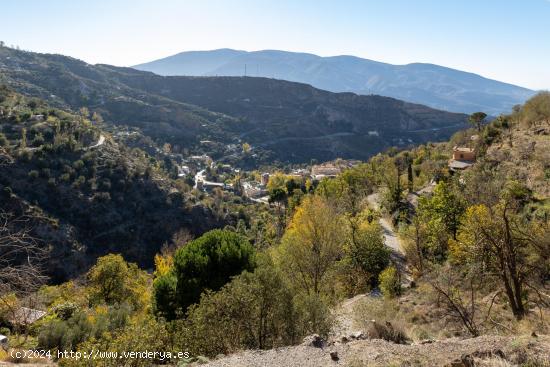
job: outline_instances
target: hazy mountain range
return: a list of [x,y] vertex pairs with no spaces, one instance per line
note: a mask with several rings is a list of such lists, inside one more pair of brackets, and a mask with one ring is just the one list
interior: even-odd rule
[[352,56],[321,57],[313,54],[268,50],[251,52],[228,49],[221,49],[210,51],[194,51],[184,52],[165,58],[134,66],[136,69],[153,72],[160,75],[217,76],[259,76],[306,83],[318,88],[334,92],[352,92],[365,95],[376,94],[401,99],[409,102],[420,103],[435,108],[456,112],[471,113],[477,111],[483,111],[492,115],[509,112],[514,105],[522,103],[535,93],[533,90],[485,78],[479,75],[432,64],[418,63],[403,65],[394,65]]

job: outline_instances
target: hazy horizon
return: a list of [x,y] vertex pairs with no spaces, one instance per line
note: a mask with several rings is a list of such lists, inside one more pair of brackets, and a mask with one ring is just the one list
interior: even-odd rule
[[489,0],[481,2],[472,0],[441,2],[430,0],[409,1],[393,0],[385,2],[350,0],[338,2],[305,0],[298,2],[289,1],[237,0],[230,3],[218,0],[202,1],[182,1],[168,0],[152,2],[141,0],[96,1],[92,3],[78,3],[65,0],[22,0],[0,5],[0,9],[7,15],[0,25],[0,40],[30,51],[65,54],[93,64],[102,63],[120,66],[132,66],[188,51],[203,51],[224,48],[252,51],[267,49],[309,53],[321,56],[349,55],[392,64],[429,63],[478,74],[488,78],[533,89],[550,89],[550,71],[546,63],[550,56],[550,30],[546,25],[550,15],[550,0]]

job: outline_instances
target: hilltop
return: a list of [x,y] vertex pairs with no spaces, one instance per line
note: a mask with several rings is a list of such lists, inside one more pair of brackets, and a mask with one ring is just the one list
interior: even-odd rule
[[160,75],[219,76],[243,76],[247,67],[246,75],[268,77],[310,84],[314,87],[334,92],[351,92],[364,95],[377,94],[454,112],[471,113],[481,110],[494,115],[509,112],[513,106],[524,102],[536,92],[528,89],[490,79],[471,73],[427,63],[415,63],[404,65],[394,65],[348,55],[325,57],[321,57],[313,54],[268,50],[250,52],[228,49],[207,51],[189,51],[135,66],[136,69],[153,72]]
[[446,139],[454,132],[465,126],[466,116],[442,111],[386,97],[374,96],[361,96],[350,93],[331,93],[303,84],[265,78],[224,77],[216,78],[163,77],[147,72],[104,65],[91,65],[65,56],[33,53],[2,47],[0,51],[0,67],[2,82],[25,95],[39,97],[58,107],[77,109],[84,106],[102,115],[106,123],[117,126],[126,125],[138,128],[161,144],[168,142],[179,152],[185,150],[197,153],[210,153],[199,142],[207,140],[220,143],[214,159],[234,154],[222,148],[230,144],[248,144],[252,146],[252,158],[233,160],[249,167],[277,163],[305,163],[314,159],[321,161],[339,158],[365,159],[392,145],[406,145]]

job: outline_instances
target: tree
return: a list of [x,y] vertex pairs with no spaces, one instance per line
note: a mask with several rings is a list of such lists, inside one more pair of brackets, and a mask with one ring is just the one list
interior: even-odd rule
[[204,354],[208,356],[214,356],[222,353],[227,354],[242,349],[266,349],[295,343],[301,335],[297,335],[299,328],[292,294],[286,285],[280,273],[266,256],[252,273],[246,271],[234,278],[217,292],[208,291],[203,294],[199,303],[189,307],[188,317],[180,323],[181,330],[178,344],[185,348],[189,348],[192,354]]
[[401,280],[399,272],[397,268],[393,265],[388,267],[380,273],[379,278],[380,288],[385,298],[393,298],[399,296],[401,293]]
[[341,219],[325,199],[319,196],[312,196],[305,198],[294,214],[286,232],[278,249],[278,260],[280,265],[296,287],[308,294],[318,295],[322,293],[331,291],[331,285],[327,283],[329,273],[335,268],[336,262],[342,258],[345,239],[345,228]]
[[27,146],[27,132],[26,128],[23,128],[21,131],[21,136],[20,147],[21,149],[25,149]]
[[97,125],[101,125],[104,121],[100,113],[96,112],[93,112],[91,120],[92,119]]
[[90,300],[94,303],[105,303],[108,305],[128,303],[137,308],[142,308],[149,302],[146,291],[147,285],[147,277],[146,273],[142,271],[133,263],[127,263],[120,254],[109,254],[98,259],[96,264],[92,267],[88,273],[88,278],[90,289]]
[[168,318],[173,318],[178,310],[185,312],[189,306],[199,301],[202,293],[207,290],[217,291],[229,281],[231,277],[239,274],[245,270],[253,270],[255,266],[255,253],[253,248],[246,238],[234,232],[226,230],[212,230],[177,250],[174,259],[174,267],[170,272],[156,279],[154,285],[154,300],[156,307],[160,314]]
[[465,209],[465,205],[463,201],[454,191],[452,186],[442,181],[434,187],[433,195],[429,198],[419,198],[419,214],[427,221],[438,222],[442,224],[447,232],[454,238],[456,238],[456,234],[460,224],[460,221]]
[[46,249],[31,234],[31,229],[28,224],[33,220],[28,216],[16,217],[10,213],[0,212],[0,309],[11,314],[12,318],[19,307],[18,298],[23,299],[32,300],[30,296],[45,282],[46,278],[43,274],[41,264],[47,254]]
[[[486,270],[483,275],[488,279],[494,274],[498,283],[502,286],[513,314],[518,320],[523,318],[527,311],[527,288],[540,295],[535,283],[537,274],[544,272],[544,261],[538,261],[547,257],[550,250],[550,241],[545,234],[548,224],[544,223],[542,227],[535,223],[524,223],[521,218],[513,209],[513,201],[505,197],[501,202],[491,209],[483,205],[475,205],[467,209],[464,221],[456,241],[451,241],[451,249],[452,259],[457,262]],[[546,303],[543,299],[539,297],[542,302]]]
[[410,158],[409,157],[407,164],[407,177],[408,189],[409,193],[413,192],[414,186],[414,180],[412,163],[412,159]]
[[428,277],[428,282],[442,301],[443,306],[446,317],[454,321],[460,322],[473,337],[479,336],[480,332],[477,317],[479,305],[478,304],[477,296],[484,281],[482,276],[477,272],[473,268],[465,271],[450,264],[447,264],[441,268],[435,269]]
[[487,114],[483,112],[476,112],[472,114],[471,114],[468,119],[469,123],[479,131],[480,133],[482,125],[485,121]]
[[346,170],[335,178],[322,180],[315,192],[327,199],[337,210],[339,214],[343,214],[349,225],[351,230],[351,240],[354,244],[357,240],[357,232],[362,220],[359,216],[365,206],[365,200],[367,196],[372,190],[372,186],[366,170],[366,166],[360,166],[355,168]]
[[371,287],[377,286],[380,273],[389,265],[391,250],[385,245],[380,224],[371,224],[363,223],[358,232],[356,241],[351,243],[349,254],[353,262],[361,271]]
[[277,211],[277,236],[279,239],[282,235],[285,225],[286,213],[285,213],[288,200],[288,195],[285,189],[277,187],[269,190],[269,196],[268,200],[270,204],[273,203],[276,205]]

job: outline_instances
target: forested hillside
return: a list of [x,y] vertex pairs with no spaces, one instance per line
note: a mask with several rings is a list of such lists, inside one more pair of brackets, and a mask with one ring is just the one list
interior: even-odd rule
[[4,87],[0,87],[0,190],[2,197],[0,208],[2,215],[11,217],[21,229],[32,230],[32,236],[53,251],[48,256],[48,273],[55,279],[62,279],[82,273],[96,257],[112,252],[120,253],[144,266],[151,266],[153,256],[175,233],[184,229],[198,235],[211,228],[230,222],[230,218],[216,215],[189,192],[190,188],[172,179],[164,164],[139,149],[127,147],[124,143],[115,141],[111,134],[103,130],[100,116],[83,109],[77,114],[52,108],[42,101],[24,97]]
[[[264,78],[202,78],[164,77],[128,68],[119,68],[107,65],[91,65],[65,56],[33,53],[0,47],[0,81],[23,94],[44,99],[55,106],[76,109],[86,107],[92,112],[100,113],[107,124],[137,127],[161,144],[168,142],[178,151],[185,149],[195,152],[205,152],[199,141],[216,141],[222,145],[247,143],[252,146],[254,158],[240,161],[249,168],[275,163],[309,163],[313,158],[322,161],[340,158],[365,159],[393,145],[403,146],[446,139],[454,132],[465,126],[466,116],[446,112],[385,97],[326,92],[303,84]],[[231,154],[228,150],[219,153],[220,157]]]
[[[325,366],[336,364],[386,366],[410,363],[421,366],[445,365],[456,366],[498,365],[547,366],[550,345],[548,320],[550,308],[550,200],[549,196],[550,94],[542,92],[514,111],[485,124],[473,118],[474,127],[457,133],[447,143],[429,143],[406,150],[392,148],[335,176],[315,181],[281,171],[272,172],[266,187],[270,198],[266,204],[239,206],[241,221],[194,237],[184,232],[170,238],[154,257],[154,273],[143,270],[126,255],[110,254],[99,258],[83,278],[53,286],[37,274],[28,276],[33,286],[0,287],[2,325],[10,325],[10,316],[20,306],[31,305],[47,313],[26,332],[11,326],[18,348],[83,351],[96,350],[115,352],[150,349],[189,352],[188,356],[146,359],[128,357],[87,361],[92,365],[102,366],[167,364],[180,365],[242,366],[286,365]],[[64,190],[75,191],[74,177],[84,176],[86,185],[95,176],[98,188],[83,186],[76,197],[87,197],[88,210],[95,211],[93,202],[122,195],[112,175],[105,176],[99,163],[93,177],[86,176],[86,155],[96,156],[101,133],[82,111],[79,115],[51,114],[40,124],[53,129],[53,135],[31,123],[39,106],[7,91],[3,106],[19,111],[3,121],[21,129],[3,138],[3,163],[24,167],[29,180],[14,169],[6,179],[19,183],[11,188],[10,198],[27,185],[45,196],[49,193],[33,185],[32,180],[43,180],[43,186],[55,179],[55,196],[64,199]],[[477,153],[463,170],[448,169],[454,146]],[[147,222],[150,214],[141,213],[142,237],[159,235],[169,220]],[[168,181],[159,168],[149,176],[146,172],[135,175],[127,195],[161,177]],[[56,157],[53,152],[64,152],[63,160],[79,156],[84,166],[50,164],[39,166],[41,157]],[[214,190],[210,197],[230,213],[241,200]],[[30,246],[27,238],[8,227],[0,236],[9,235]],[[81,360],[53,357],[60,366],[78,366]],[[45,201],[44,209],[63,214],[60,207]],[[176,210],[168,202],[159,208],[172,215]],[[135,151],[126,165],[140,163]],[[112,182],[109,190],[103,182],[108,177]],[[126,249],[131,256],[137,248]],[[152,200],[145,194],[141,202]]]

